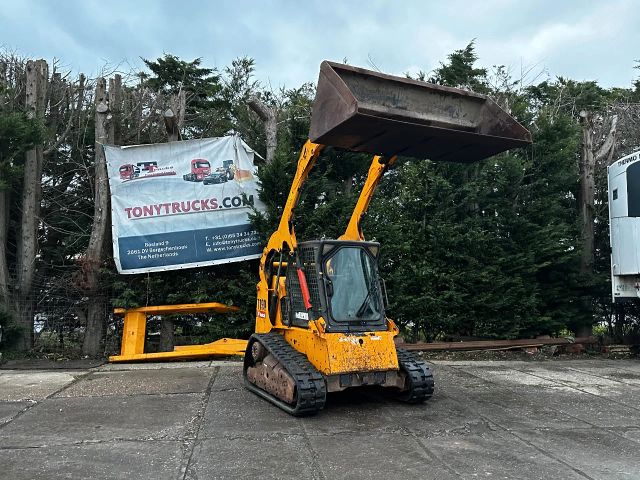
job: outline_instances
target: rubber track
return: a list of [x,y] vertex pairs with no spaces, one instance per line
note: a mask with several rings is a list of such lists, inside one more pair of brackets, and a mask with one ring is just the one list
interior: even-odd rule
[[[245,380],[245,386],[250,390],[291,414],[297,416],[313,415],[324,407],[326,400],[326,384],[323,376],[309,361],[305,355],[299,352],[287,343],[283,336],[277,333],[270,333],[266,334],[253,334],[248,343],[243,372]],[[296,385],[296,405],[289,404],[249,382],[246,375],[248,367],[252,365],[251,346],[256,341],[260,342],[278,361],[295,381]]]
[[401,393],[398,397],[401,401],[414,404],[423,402],[431,398],[434,391],[434,381],[432,373],[427,364],[408,351],[397,348],[397,354],[400,367],[402,371],[406,372],[409,378],[409,390]]

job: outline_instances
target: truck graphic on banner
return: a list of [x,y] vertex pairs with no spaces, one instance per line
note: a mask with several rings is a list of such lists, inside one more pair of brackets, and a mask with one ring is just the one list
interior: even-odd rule
[[139,162],[135,165],[131,164],[125,164],[119,167],[119,172],[120,180],[125,181],[163,176],[176,175],[176,173],[172,166],[158,167],[157,161],[145,161],[143,162]]
[[264,208],[258,197],[258,186],[255,178],[254,151],[237,136],[215,138],[125,147],[105,146],[110,184],[114,259],[119,273],[138,273],[168,270],[239,261],[260,257],[263,246],[259,236],[250,223],[248,214],[256,209],[263,212]]
[[196,182],[203,181],[205,177],[211,173],[211,166],[208,160],[204,159],[192,159],[190,163],[191,167],[190,173],[183,175],[183,180],[187,181]]

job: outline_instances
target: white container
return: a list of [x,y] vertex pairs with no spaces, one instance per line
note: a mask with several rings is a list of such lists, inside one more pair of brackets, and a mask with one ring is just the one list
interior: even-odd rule
[[612,286],[613,302],[619,302],[640,299],[640,150],[620,159],[608,167],[608,187],[610,227]]

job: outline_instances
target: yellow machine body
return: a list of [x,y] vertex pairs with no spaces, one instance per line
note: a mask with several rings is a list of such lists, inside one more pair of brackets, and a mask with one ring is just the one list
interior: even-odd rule
[[296,327],[283,330],[283,334],[288,343],[304,354],[318,370],[326,376],[354,372],[398,370],[398,363],[394,340],[397,331],[373,332],[362,334],[355,334],[331,333],[308,331]]

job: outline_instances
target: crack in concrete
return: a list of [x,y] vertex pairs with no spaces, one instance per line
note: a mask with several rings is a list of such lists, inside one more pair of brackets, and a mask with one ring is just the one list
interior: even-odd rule
[[198,441],[198,436],[205,417],[207,407],[211,396],[213,385],[220,371],[220,367],[216,367],[204,393],[203,399],[191,422],[192,430],[186,432],[185,437],[186,441],[182,444],[183,454],[183,458],[187,458],[186,463],[181,464],[179,480],[187,480],[187,475],[194,480],[197,480],[197,473],[190,470],[193,454]]
[[46,448],[66,447],[86,445],[98,445],[130,442],[128,443],[173,443],[181,441],[179,438],[171,439],[139,438],[115,437],[113,438],[100,440],[96,439],[92,440],[82,440],[67,442],[43,444],[39,445],[16,445],[0,446],[0,451],[25,450],[48,449]]
[[528,445],[541,453],[546,456],[553,459],[558,462],[566,466],[578,474],[589,480],[597,480],[593,477],[592,477],[581,470],[558,457],[552,454],[541,448],[519,435],[514,431],[506,431],[517,438],[522,442]]
[[[622,384],[622,385],[638,389],[640,388],[640,384],[636,383],[631,383],[625,382],[621,380],[604,375],[598,375],[594,373],[575,367],[568,367],[569,371],[570,370],[597,378]],[[640,374],[636,374],[636,376],[630,377],[625,379],[640,379]],[[620,377],[624,379],[626,377]]]
[[6,421],[0,425],[0,430],[14,421],[23,415],[28,411],[47,400],[51,398],[60,392],[64,391],[69,388],[76,383],[80,381],[88,376],[93,372],[87,371],[86,373],[76,376],[72,381],[58,389],[46,396],[40,401],[27,399],[23,401],[33,402],[28,406],[11,417]]
[[221,392],[225,392],[240,391],[244,388],[242,387],[229,387],[227,388],[216,389],[215,391],[216,393]]
[[[602,429],[604,428],[592,423],[577,417],[567,412],[560,410],[547,406],[548,410],[552,411],[556,413],[570,418],[576,421],[589,425],[593,429]],[[488,384],[493,385],[500,386],[500,384],[484,379],[477,375],[465,371],[464,373],[467,375],[472,376]],[[488,401],[481,401],[475,400],[476,403],[485,403],[491,405],[502,407],[499,403]],[[513,430],[506,427],[501,427],[508,431],[512,431]],[[457,399],[453,397],[450,397],[452,400],[457,401]],[[576,427],[573,429],[578,429],[582,427]]]
[[310,453],[312,470],[312,475],[314,479],[322,480],[326,480],[326,475],[322,468],[322,464],[319,459],[319,454],[314,448],[308,433],[307,428],[306,422],[301,418],[302,428],[304,441]]
[[[589,425],[589,429],[582,427],[573,427],[572,430],[599,430],[611,433],[622,439],[634,441],[636,443],[640,443],[640,440],[630,439],[621,434],[620,431],[630,431],[639,428],[633,425],[629,426],[605,427],[597,425],[589,421],[571,414],[565,411],[550,407],[546,407],[551,411],[565,416],[579,422]],[[552,381],[561,385],[601,398],[609,398],[607,397],[601,397],[561,383],[561,382],[543,377],[537,377],[546,380]],[[499,384],[490,381],[469,372],[463,371],[467,375],[472,376],[489,384],[499,386]],[[545,427],[539,427],[526,429],[533,431],[547,431],[552,429]],[[481,402],[501,407],[501,405],[494,402],[487,401]],[[512,429],[505,427],[501,427],[515,435],[516,429]],[[522,373],[529,374],[528,372],[512,368]],[[618,403],[620,406],[629,407],[626,404]],[[451,367],[455,370],[459,369],[455,367]]]
[[54,399],[88,398],[126,398],[150,396],[176,396],[200,394],[204,394],[205,393],[204,389],[199,391],[170,392],[151,392],[129,393],[122,393],[98,395],[80,395],[58,396],[56,392]]

